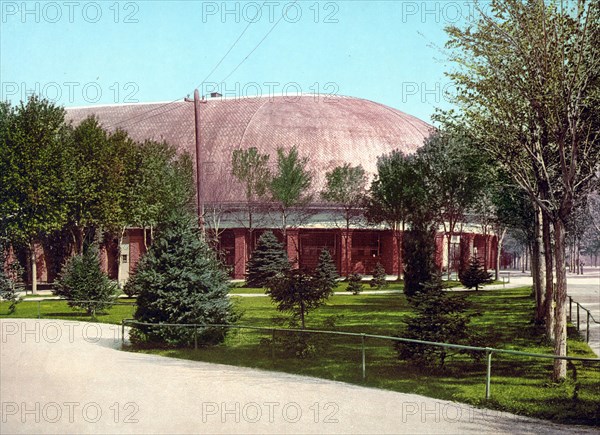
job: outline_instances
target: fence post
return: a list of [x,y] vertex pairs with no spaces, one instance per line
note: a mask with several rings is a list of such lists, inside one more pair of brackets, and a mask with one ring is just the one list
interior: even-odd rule
[[273,362],[275,358],[275,329],[272,329],[272,333],[271,348],[271,356]]
[[42,318],[41,317],[41,301],[37,301],[38,315],[38,319]]
[[194,349],[197,350],[198,348],[198,344],[197,329],[197,325],[194,325]]
[[580,324],[579,326],[580,320],[580,305],[577,301],[576,306],[577,304],[577,330],[579,333],[580,329]]
[[361,333],[361,337],[362,357],[362,374],[363,382],[366,378],[366,367],[365,348],[365,337],[364,332],[362,335]]
[[572,299],[569,295],[569,316],[568,318],[569,322],[572,322]]
[[586,343],[589,343],[590,331],[590,311],[587,311],[587,322],[586,339]]
[[121,337],[122,345],[124,345],[124,341],[125,325],[125,319],[122,319],[121,332]]
[[486,399],[487,401],[490,397],[491,391],[491,365],[492,353],[490,350],[486,350],[487,364],[486,385]]

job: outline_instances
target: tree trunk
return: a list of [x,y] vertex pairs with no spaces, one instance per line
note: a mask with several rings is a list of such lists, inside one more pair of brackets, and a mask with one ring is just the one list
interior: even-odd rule
[[532,245],[531,267],[533,282],[533,286],[536,304],[535,319],[535,324],[543,324],[545,315],[544,308],[544,278],[542,270],[543,256],[542,212],[537,206],[534,225],[535,237],[533,238]]
[[31,276],[31,282],[32,294],[37,294],[37,260],[35,243],[32,240],[30,243],[30,260],[31,268],[30,266]]
[[447,273],[447,278],[450,282],[451,278],[452,263],[451,254],[451,245],[452,237],[451,233],[448,233],[447,236],[448,240],[447,241],[447,259],[448,263],[447,268],[448,268]]
[[495,280],[498,281],[499,279],[499,275],[501,263],[502,246],[504,237],[505,237],[506,232],[506,228],[504,228],[501,233],[501,235],[497,234],[498,241],[497,245],[495,275]]
[[555,298],[554,291],[554,276],[553,269],[554,262],[553,258],[552,233],[549,217],[544,214],[542,216],[542,224],[543,240],[545,267],[546,271],[545,280],[545,296],[544,300],[545,304],[545,318],[546,334],[549,340],[554,340],[554,310],[553,303]]
[[[565,261],[565,224],[559,217],[553,224],[554,228],[555,251],[556,267],[556,291],[555,324],[554,330],[555,332],[554,355],[558,356],[566,356],[567,340],[567,312],[566,308],[567,304],[567,283]],[[554,365],[553,380],[558,381],[566,377],[566,360],[555,360]]]

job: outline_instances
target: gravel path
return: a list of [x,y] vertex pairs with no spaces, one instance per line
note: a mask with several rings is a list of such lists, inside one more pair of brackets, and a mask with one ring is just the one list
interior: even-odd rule
[[0,320],[1,340],[0,377],[1,433],[323,433],[533,433],[598,433],[590,428],[564,426],[415,395],[391,392],[305,377],[120,351],[119,326],[57,320]]

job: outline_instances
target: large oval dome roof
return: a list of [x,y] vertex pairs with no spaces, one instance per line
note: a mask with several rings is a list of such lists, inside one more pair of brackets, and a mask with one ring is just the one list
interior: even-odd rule
[[[277,147],[297,146],[300,155],[309,157],[312,170],[315,174],[315,186],[318,191],[322,184],[325,172],[343,163],[360,164],[371,174],[375,173],[377,157],[396,149],[406,153],[412,153],[423,144],[432,129],[430,125],[415,117],[378,103],[353,97],[314,95],[296,96],[272,96],[237,98],[212,98],[200,105],[200,115],[205,201],[240,201],[242,192],[230,176],[231,153],[234,149],[254,147],[270,155],[274,164]],[[72,108],[67,108],[67,118],[76,125],[88,116],[95,115],[107,130],[126,129],[134,140],[163,140],[195,156],[194,103],[180,101],[171,103],[152,103]]]

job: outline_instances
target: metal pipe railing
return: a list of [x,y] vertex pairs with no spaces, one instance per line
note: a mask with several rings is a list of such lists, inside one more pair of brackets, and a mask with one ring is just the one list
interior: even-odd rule
[[590,310],[584,307],[578,302],[573,300],[572,296],[568,296],[569,300],[569,321],[573,322],[573,310],[572,308],[573,304],[576,304],[576,317],[577,321],[575,326],[578,332],[582,331],[581,330],[580,310],[584,310],[586,313],[586,342],[589,343],[590,335],[590,323],[600,324],[593,316]]
[[124,334],[126,325],[138,326],[161,327],[181,327],[188,328],[193,327],[195,332],[195,347],[197,350],[197,328],[217,328],[246,329],[262,331],[269,331],[273,334],[277,331],[346,336],[357,337],[361,337],[362,374],[363,380],[366,379],[366,357],[365,342],[367,338],[379,339],[416,344],[428,345],[446,348],[486,352],[486,399],[489,399],[491,395],[491,380],[492,356],[494,353],[501,354],[507,354],[546,359],[561,360],[582,361],[596,363],[600,363],[600,358],[592,358],[572,356],[561,356],[535,353],[513,350],[435,342],[422,340],[372,334],[310,329],[261,327],[257,326],[212,324],[184,324],[139,322],[132,319],[122,319],[122,343],[124,344],[125,336]]

